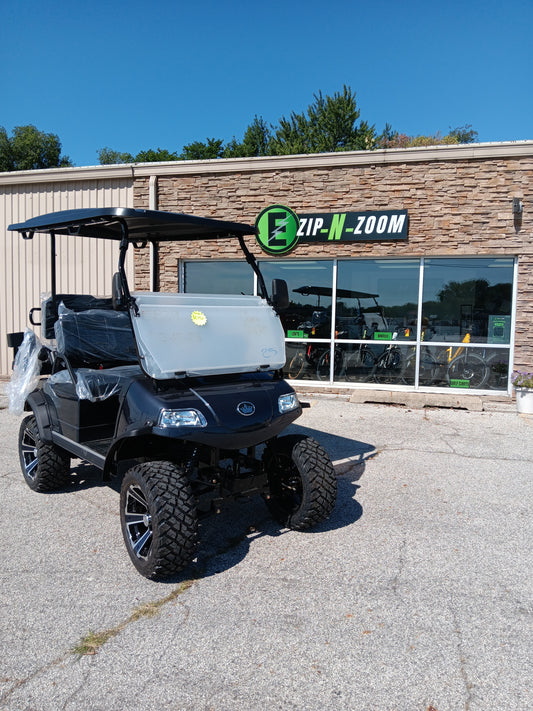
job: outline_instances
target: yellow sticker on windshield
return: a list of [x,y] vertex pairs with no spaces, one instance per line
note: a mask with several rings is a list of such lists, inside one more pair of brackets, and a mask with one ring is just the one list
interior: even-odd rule
[[203,312],[196,310],[194,311],[193,311],[191,315],[191,319],[195,325],[200,326],[204,326],[207,322],[207,318]]

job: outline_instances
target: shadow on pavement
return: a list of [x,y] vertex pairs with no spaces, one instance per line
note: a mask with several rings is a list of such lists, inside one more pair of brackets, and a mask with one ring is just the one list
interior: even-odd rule
[[[202,515],[199,522],[199,547],[196,561],[179,574],[163,581],[167,584],[178,584],[184,581],[219,574],[234,567],[246,557],[254,540],[265,536],[276,537],[292,533],[289,529],[283,528],[272,519],[260,495],[226,502],[221,511]],[[350,459],[350,470],[337,477],[338,488],[336,505],[330,517],[325,521],[311,529],[296,534],[309,536],[339,529],[353,524],[363,516],[363,509],[355,497],[359,487],[357,483],[363,475],[366,467],[365,460],[374,455],[375,449],[371,444],[300,426],[292,426],[289,432],[304,434],[318,440],[334,461]],[[84,462],[74,461],[69,485],[54,493],[58,494],[108,486],[119,494],[121,478],[116,476],[109,484],[101,481],[101,473],[97,468]]]

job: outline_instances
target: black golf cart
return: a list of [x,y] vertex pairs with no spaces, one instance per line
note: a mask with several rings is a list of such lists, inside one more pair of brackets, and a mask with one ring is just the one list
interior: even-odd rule
[[[276,311],[289,304],[286,283],[274,279],[270,298],[257,263],[244,242],[244,235],[254,234],[254,226],[172,213],[122,208],[64,210],[8,227],[30,240],[36,232],[51,235],[51,295],[41,303],[40,323],[35,308],[30,313],[31,324],[41,326],[41,340],[32,331],[7,336],[11,346],[18,347],[12,385],[28,414],[21,424],[19,442],[21,468],[29,488],[40,492],[61,489],[69,479],[71,458],[81,459],[101,469],[104,481],[121,476],[120,515],[127,550],[138,572],[153,579],[168,577],[188,565],[196,555],[198,513],[218,508],[225,498],[262,494],[272,515],[285,527],[303,531],[328,517],[336,501],[336,479],[330,459],[318,442],[301,435],[278,436],[302,411],[293,389],[282,379],[281,370],[285,362],[284,334]],[[127,248],[160,241],[236,238],[257,278],[260,296],[130,292],[125,269]],[[120,241],[120,255],[110,297],[56,293],[55,235],[95,237]]]

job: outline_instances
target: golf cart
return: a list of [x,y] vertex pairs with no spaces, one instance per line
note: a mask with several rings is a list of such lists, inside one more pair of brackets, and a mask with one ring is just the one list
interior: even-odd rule
[[[41,492],[62,489],[69,480],[71,459],[80,459],[100,469],[104,482],[121,476],[120,514],[123,537],[132,562],[142,575],[154,579],[169,577],[188,565],[196,556],[198,514],[219,508],[224,499],[261,494],[274,518],[284,527],[302,531],[328,518],[336,499],[336,477],[328,455],[314,439],[299,435],[278,436],[302,411],[295,392],[280,376],[285,360],[284,334],[276,311],[289,304],[286,283],[274,279],[270,299],[256,261],[243,239],[256,231],[253,226],[180,214],[124,208],[64,210],[8,227],[30,240],[37,233],[48,233],[51,243],[51,294],[41,304],[40,323],[33,308],[30,323],[41,326],[41,339],[32,331],[8,335],[8,342],[18,348],[9,395],[28,413],[20,427],[19,446],[21,469],[29,488]],[[237,239],[248,263],[256,274],[260,296],[130,292],[125,269],[126,253],[130,245],[221,238]],[[118,240],[120,247],[117,273],[113,276],[111,297],[56,293],[55,235]]]

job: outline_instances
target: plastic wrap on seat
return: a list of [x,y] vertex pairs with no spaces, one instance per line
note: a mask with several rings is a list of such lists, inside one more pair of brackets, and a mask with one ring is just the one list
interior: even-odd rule
[[112,299],[105,297],[95,297],[91,295],[69,294],[57,294],[54,298],[49,294],[41,296],[42,310],[41,318],[42,322],[42,336],[48,339],[52,339],[55,337],[54,330],[54,326],[58,319],[60,314],[59,308],[62,306],[72,312],[79,312],[96,309],[101,309],[112,310]]
[[25,402],[29,394],[37,387],[39,380],[41,366],[41,362],[38,357],[42,346],[40,341],[34,332],[29,329],[25,331],[22,343],[18,349],[14,363],[12,377],[6,388],[9,404],[9,410],[15,414],[22,414]]
[[113,365],[134,364],[138,362],[134,339],[128,314],[109,310],[93,309],[81,312],[73,312],[62,304],[59,307],[59,318],[55,325],[55,331],[58,353],[67,357],[73,367],[84,367]]
[[[139,365],[133,365],[101,370],[82,368],[75,369],[76,384],[75,388],[77,397],[82,400],[87,400],[91,402],[99,402],[120,394],[126,389],[134,377],[143,374]],[[56,373],[50,377],[48,383],[53,389],[54,385],[71,383],[72,379],[69,372],[65,370]]]

